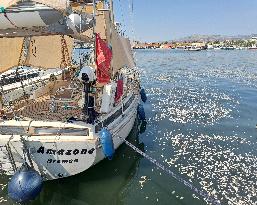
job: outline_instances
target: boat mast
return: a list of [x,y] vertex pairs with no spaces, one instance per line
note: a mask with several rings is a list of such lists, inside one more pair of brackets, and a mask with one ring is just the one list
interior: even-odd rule
[[96,56],[97,58],[96,53],[96,35],[95,31],[96,23],[96,0],[93,0],[93,30],[94,44],[93,42],[94,46],[93,45],[94,49],[94,59],[95,57],[94,62],[96,62]]
[[96,18],[96,0],[93,0],[93,32],[95,35]]
[[113,4],[113,0],[110,0],[110,5],[111,19],[112,23],[114,23],[114,17]]

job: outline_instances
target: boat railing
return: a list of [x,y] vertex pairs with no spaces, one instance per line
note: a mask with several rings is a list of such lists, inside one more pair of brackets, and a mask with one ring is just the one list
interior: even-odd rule
[[12,167],[14,174],[17,170],[17,167],[14,159],[10,145],[10,141],[12,140],[13,136],[12,134],[8,141],[5,147],[6,147],[7,153],[8,158],[12,166]]

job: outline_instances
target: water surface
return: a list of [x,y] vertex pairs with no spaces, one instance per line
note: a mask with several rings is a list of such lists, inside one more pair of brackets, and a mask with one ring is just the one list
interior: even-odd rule
[[[148,102],[144,105],[147,118],[147,125],[140,125],[136,123],[129,137],[130,141],[151,156],[157,159],[173,171],[220,200],[221,204],[255,204],[257,200],[256,196],[257,184],[257,132],[256,128],[257,120],[257,51],[213,51],[191,52],[168,50],[141,50],[136,52],[137,64],[141,72],[142,86],[146,89],[148,96]],[[112,161],[105,160],[94,167],[77,176],[45,183],[41,195],[30,205],[132,205],[136,204],[145,205],[157,204],[168,205],[191,205],[206,204],[206,202],[188,189],[154,166],[145,159],[140,157],[125,145],[122,145]],[[1,176],[0,181],[2,188],[0,195],[1,204],[13,204],[6,196],[7,191],[6,186],[9,177]]]

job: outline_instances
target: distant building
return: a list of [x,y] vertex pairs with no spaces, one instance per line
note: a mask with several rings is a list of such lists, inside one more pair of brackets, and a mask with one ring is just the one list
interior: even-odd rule
[[174,45],[170,43],[166,43],[168,44],[162,44],[160,47],[160,48],[165,49],[170,49],[174,48]]

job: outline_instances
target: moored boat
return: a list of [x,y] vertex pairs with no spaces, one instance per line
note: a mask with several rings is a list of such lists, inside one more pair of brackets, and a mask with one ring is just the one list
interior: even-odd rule
[[257,46],[255,45],[252,46],[247,48],[250,50],[257,50]]
[[[120,35],[115,26],[112,6],[112,2],[108,5],[101,1],[72,2],[68,5],[61,1],[62,4],[54,4],[58,1],[38,1],[11,1],[0,15],[0,44],[1,48],[0,63],[1,76],[5,76],[5,81],[1,81],[0,118],[0,168],[2,173],[15,176],[20,168],[28,167],[40,175],[43,180],[51,180],[71,176],[83,172],[106,157],[111,158],[116,150],[124,141],[130,132],[137,116],[138,105],[140,101],[140,89],[139,78],[134,61],[130,43],[128,39]],[[77,64],[73,59],[74,39],[86,44],[94,44],[94,47],[86,57],[79,50],[79,60]],[[30,21],[27,12],[32,10],[39,15],[42,21],[50,23],[42,26],[36,18]],[[32,68],[31,73],[40,67],[40,73],[25,77],[21,77],[24,67]],[[46,16],[39,13],[48,6]],[[69,20],[72,14],[74,18],[71,22]],[[17,13],[24,17],[18,18]],[[90,19],[84,19],[87,15]]]
[[201,51],[202,49],[202,48],[194,46],[186,46],[185,50],[188,51]]
[[224,46],[226,47],[221,47],[222,50],[235,50],[235,47],[233,46]]

